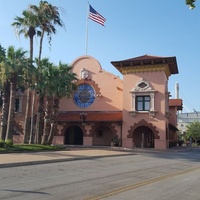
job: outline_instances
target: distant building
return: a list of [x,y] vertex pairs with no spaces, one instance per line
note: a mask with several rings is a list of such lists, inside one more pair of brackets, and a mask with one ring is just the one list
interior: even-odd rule
[[177,118],[177,127],[179,131],[179,133],[184,134],[186,133],[187,129],[187,124],[188,126],[191,122],[200,121],[200,112],[194,111],[195,112],[185,113],[178,113]]

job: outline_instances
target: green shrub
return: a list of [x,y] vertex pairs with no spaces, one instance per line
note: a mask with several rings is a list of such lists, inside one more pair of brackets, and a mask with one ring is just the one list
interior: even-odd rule
[[13,146],[13,141],[11,140],[6,140],[5,142],[5,146],[8,147],[9,147]]
[[111,141],[113,144],[113,145],[117,147],[120,146],[121,139],[117,136],[119,135],[115,135],[112,139]]
[[178,143],[179,146],[182,146],[184,142],[183,140],[179,140]]
[[0,148],[4,148],[5,146],[5,141],[4,140],[0,140]]
[[170,141],[169,143],[169,147],[172,147],[177,146],[177,142],[175,141]]

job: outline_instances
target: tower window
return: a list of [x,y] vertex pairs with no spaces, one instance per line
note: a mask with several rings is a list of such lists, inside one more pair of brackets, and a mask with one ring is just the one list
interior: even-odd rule
[[139,111],[149,111],[150,109],[150,96],[136,96],[136,110]]

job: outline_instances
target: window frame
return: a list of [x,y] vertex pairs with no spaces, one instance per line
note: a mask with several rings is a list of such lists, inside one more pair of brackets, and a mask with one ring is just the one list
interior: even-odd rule
[[[135,110],[140,112],[141,111],[150,111],[151,107],[151,96],[149,95],[137,95],[135,101]],[[141,98],[141,100],[138,99]],[[148,103],[148,105],[145,104]],[[141,106],[141,110],[140,108]]]
[[[154,88],[150,87],[150,83],[149,82],[144,80],[145,79],[141,79],[131,91],[130,91],[132,99],[132,107],[130,111],[129,111],[132,116],[135,117],[137,113],[150,113],[148,114],[152,117],[154,117],[157,112],[155,109],[155,102],[156,92],[157,92]],[[144,109],[145,108],[144,105],[142,110],[138,109],[138,103],[137,98],[139,97],[147,96],[150,97],[149,104],[149,109]]]

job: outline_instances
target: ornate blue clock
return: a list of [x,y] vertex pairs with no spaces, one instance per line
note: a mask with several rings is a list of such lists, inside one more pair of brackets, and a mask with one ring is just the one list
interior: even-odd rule
[[74,101],[76,105],[82,108],[84,108],[88,107],[94,102],[95,98],[95,92],[92,86],[88,84],[83,84],[79,85],[77,90],[74,95]]

